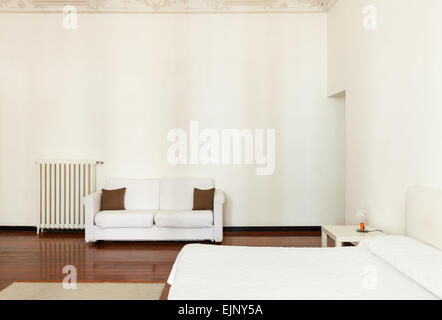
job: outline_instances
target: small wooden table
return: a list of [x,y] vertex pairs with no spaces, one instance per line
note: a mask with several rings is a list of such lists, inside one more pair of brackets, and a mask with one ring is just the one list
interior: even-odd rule
[[[332,225],[328,226],[321,226],[322,242],[322,247],[327,247],[327,235],[335,241],[335,247],[341,247],[343,242],[357,243],[364,239],[374,237],[381,236],[385,234],[381,231],[375,231],[366,233],[362,233],[355,231],[360,227],[356,225]],[[366,226],[367,230],[378,230],[370,226]]]

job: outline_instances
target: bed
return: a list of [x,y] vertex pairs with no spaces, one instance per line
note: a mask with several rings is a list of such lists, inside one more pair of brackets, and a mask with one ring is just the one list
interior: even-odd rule
[[171,286],[168,299],[240,300],[295,299],[442,299],[442,201],[442,191],[411,187],[407,194],[406,215],[406,231],[404,236],[387,236],[365,239],[357,247],[335,248],[281,248],[239,247],[193,244],[185,246],[177,257],[168,281]]

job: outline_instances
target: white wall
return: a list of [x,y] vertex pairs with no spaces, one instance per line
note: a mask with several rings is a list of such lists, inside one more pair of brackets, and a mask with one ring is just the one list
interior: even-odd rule
[[[329,12],[329,41],[343,36],[348,42],[340,48],[347,59],[329,57],[330,71],[345,70],[345,76],[329,74],[330,88],[346,87],[346,223],[355,223],[357,208],[368,208],[371,222],[393,233],[402,233],[404,229],[405,194],[408,186],[417,185],[442,189],[442,101],[441,97],[442,79],[442,21],[439,16],[442,11],[442,0],[339,0],[339,4]],[[372,31],[364,30],[362,8],[366,5],[376,5],[378,28]],[[340,43],[329,43],[335,49]]]
[[349,43],[347,35],[348,33],[348,21],[349,19],[348,14],[351,12],[346,10],[347,4],[345,1],[337,1],[327,15],[327,47],[328,67],[327,90],[329,96],[339,95],[346,89],[346,85],[345,81],[346,77],[347,60],[349,57],[350,53],[347,47]]
[[[39,158],[91,158],[105,161],[103,176],[122,177],[168,177],[209,176],[215,179],[217,187],[224,189],[228,197],[225,225],[318,225],[326,223],[342,223],[344,219],[344,118],[342,102],[327,98],[326,14],[268,15],[159,15],[81,14],[75,31],[62,29],[62,16],[55,14],[0,14],[0,225],[32,225],[36,224],[34,161]],[[170,166],[166,160],[167,133],[170,129],[178,127],[188,130],[189,120],[198,120],[201,128],[276,128],[276,170],[272,176],[255,176],[255,166]]]

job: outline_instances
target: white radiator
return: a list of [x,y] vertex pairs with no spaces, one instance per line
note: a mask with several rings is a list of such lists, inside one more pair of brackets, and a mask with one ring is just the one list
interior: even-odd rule
[[47,229],[84,229],[84,207],[82,203],[83,197],[97,190],[97,166],[103,163],[93,160],[39,160],[37,163],[37,213],[38,217],[37,234],[40,230]]

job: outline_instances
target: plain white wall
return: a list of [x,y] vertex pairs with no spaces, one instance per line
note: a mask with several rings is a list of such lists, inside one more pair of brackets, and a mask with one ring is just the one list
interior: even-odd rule
[[[329,74],[329,88],[346,88],[346,223],[357,223],[356,210],[363,207],[369,210],[369,220],[391,233],[404,233],[405,195],[408,188],[415,185],[442,189],[442,100],[441,96],[442,80],[442,21],[439,16],[442,11],[442,0],[339,0],[338,4],[329,13],[329,42],[342,36],[348,41],[341,47],[341,42],[328,44],[341,52],[347,59],[336,59],[333,51],[329,57],[330,72],[347,71],[343,74]],[[364,5],[374,5],[377,9],[377,29],[368,31],[362,27]]]
[[[111,14],[80,14],[77,30],[62,30],[62,16],[57,14],[1,14],[0,19],[0,225],[32,225],[36,224],[34,161],[39,158],[90,158],[106,161],[101,173],[105,177],[214,177],[217,187],[225,190],[228,199],[225,220],[226,225],[240,226],[267,225],[316,225],[344,222],[344,112],[341,101],[327,98],[326,14],[175,15]],[[166,160],[168,131],[174,127],[188,130],[189,120],[198,120],[201,128],[276,128],[276,170],[272,176],[255,176],[255,165],[217,166],[171,166]]]
[[347,3],[344,1],[337,1],[327,15],[327,49],[328,67],[327,90],[329,96],[340,94],[346,89],[346,85],[345,81],[346,77],[347,60],[351,54],[348,49],[349,40],[348,39],[348,26],[349,16],[347,16],[351,11],[347,9]]

